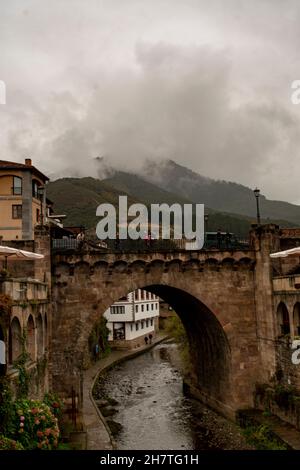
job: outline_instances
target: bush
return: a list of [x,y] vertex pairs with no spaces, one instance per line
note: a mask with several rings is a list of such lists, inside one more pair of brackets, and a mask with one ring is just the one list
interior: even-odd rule
[[59,419],[61,417],[63,409],[63,403],[62,401],[56,394],[52,393],[46,393],[43,400],[46,405],[48,405],[52,413],[55,417]]
[[262,424],[258,426],[250,426],[246,428],[243,432],[249,444],[254,445],[257,450],[287,450],[287,446],[274,436],[274,435],[268,426]]
[[17,400],[14,404],[14,412],[15,438],[26,450],[39,449],[50,450],[57,447],[59,435],[58,420],[51,411],[49,406],[41,401],[29,400],[22,399],[24,400]]
[[5,437],[2,435],[0,435],[0,450],[24,450],[22,444],[12,439]]

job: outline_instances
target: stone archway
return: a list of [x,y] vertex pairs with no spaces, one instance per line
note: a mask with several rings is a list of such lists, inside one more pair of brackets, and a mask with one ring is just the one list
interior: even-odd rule
[[9,330],[9,360],[10,364],[11,364],[18,359],[22,352],[22,332],[20,323],[18,318],[14,317],[11,322]]
[[288,308],[284,302],[280,302],[277,308],[277,331],[278,336],[282,336],[285,335],[290,334],[291,330],[289,314]]
[[30,314],[27,321],[27,342],[26,340],[27,351],[32,361],[36,361],[36,331],[33,318]]
[[36,321],[37,329],[37,357],[40,358],[41,358],[44,352],[44,335],[43,320],[42,315],[40,312]]
[[114,255],[101,255],[101,259],[87,256],[77,262],[75,257],[65,258],[68,262],[60,258],[55,267],[53,292],[55,301],[53,311],[53,329],[55,333],[51,339],[52,369],[53,387],[62,394],[69,396],[73,386],[80,393],[80,379],[83,369],[88,365],[88,337],[93,327],[108,308],[116,301],[137,289],[146,289],[166,300],[179,315],[186,328],[190,341],[197,388],[200,396],[214,408],[233,418],[238,408],[253,406],[253,393],[256,382],[260,381],[260,357],[257,338],[255,300],[253,285],[253,260],[242,253],[235,258],[221,257],[220,253],[213,256],[200,253],[195,258],[184,252],[179,258],[168,254],[146,254],[143,259],[142,255],[122,255],[123,259],[115,259]]

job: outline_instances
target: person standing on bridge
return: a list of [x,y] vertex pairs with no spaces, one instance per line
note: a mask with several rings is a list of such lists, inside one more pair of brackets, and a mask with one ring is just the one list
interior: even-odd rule
[[231,244],[231,234],[227,231],[225,237],[225,241],[227,251],[228,250]]

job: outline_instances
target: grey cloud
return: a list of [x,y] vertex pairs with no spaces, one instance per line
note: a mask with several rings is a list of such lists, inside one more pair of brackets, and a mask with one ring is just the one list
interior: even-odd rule
[[269,197],[300,202],[298,191],[298,161],[300,109],[290,104],[290,81],[299,78],[297,55],[299,43],[299,8],[296,1],[245,0],[207,1],[186,0],[122,1],[55,1],[48,5],[32,0],[20,3],[13,0],[4,7],[0,21],[0,79],[5,79],[9,93],[7,106],[0,108],[0,142],[4,158],[20,160],[29,155],[50,175],[96,175],[95,157],[105,155],[107,160],[119,168],[139,171],[146,159],[173,159],[207,176],[235,181],[252,186],[259,185]]

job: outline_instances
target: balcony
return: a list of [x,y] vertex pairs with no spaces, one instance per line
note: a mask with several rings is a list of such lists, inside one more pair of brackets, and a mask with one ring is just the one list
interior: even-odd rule
[[282,276],[273,278],[273,286],[274,292],[289,292],[300,293],[300,274],[295,274],[297,275]]

